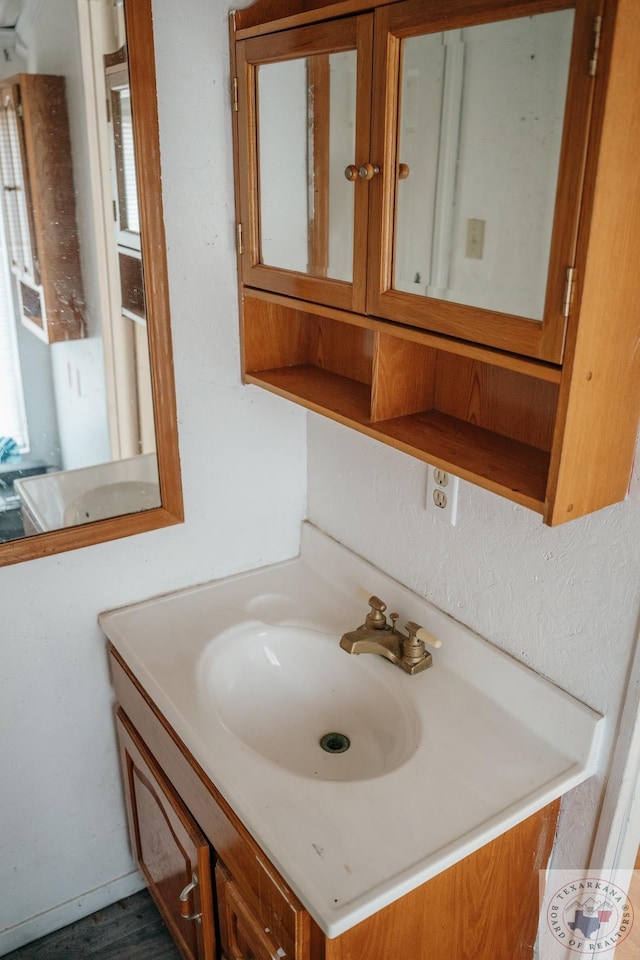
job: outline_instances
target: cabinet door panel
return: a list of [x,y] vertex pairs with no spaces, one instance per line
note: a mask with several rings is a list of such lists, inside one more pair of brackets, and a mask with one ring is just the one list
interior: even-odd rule
[[149,889],[177,944],[186,960],[215,960],[215,942],[210,857],[208,843],[122,710],[118,710],[117,726],[123,762],[130,827],[134,857],[147,881]]
[[366,164],[369,159],[371,61],[373,17],[369,14],[315,27],[305,27],[267,37],[241,41],[237,46],[239,109],[242,125],[238,151],[241,174],[240,208],[243,231],[242,271],[244,283],[348,309],[364,310],[368,203],[368,183],[354,172],[352,181],[347,180],[344,169]]
[[286,955],[285,950],[275,942],[269,928],[264,928],[258,919],[252,912],[225,868],[218,862],[215,872],[216,880],[216,889],[219,915],[221,947],[226,960],[282,960]]
[[421,0],[410,0],[377,10],[372,152],[383,173],[371,187],[371,236],[368,311],[379,316],[555,362],[562,360],[565,327],[567,270],[574,266],[593,88],[589,67],[594,42],[593,25],[600,0],[576,0],[575,4],[542,0],[517,5],[508,0],[488,1],[481,10],[467,0],[425,5]]

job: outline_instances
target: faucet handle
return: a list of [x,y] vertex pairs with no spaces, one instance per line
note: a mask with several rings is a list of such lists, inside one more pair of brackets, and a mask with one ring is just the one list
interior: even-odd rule
[[412,664],[416,664],[427,658],[431,659],[425,648],[425,643],[436,648],[441,646],[441,642],[428,631],[415,622],[409,621],[404,625],[408,635],[402,644],[402,652],[403,660]]
[[437,638],[429,631],[416,623],[410,621],[405,624],[405,628],[409,635],[409,639],[412,643],[421,642],[435,649],[442,647],[442,641]]
[[386,628],[386,617],[384,612],[387,608],[386,604],[376,596],[370,596],[368,602],[370,607],[370,611],[365,618],[365,624],[367,628],[376,630]]
[[418,637],[418,633],[423,629],[415,622],[409,621],[405,623],[408,636],[402,639],[402,657],[403,661],[413,664],[421,663],[428,655],[425,649],[425,644],[422,638]]

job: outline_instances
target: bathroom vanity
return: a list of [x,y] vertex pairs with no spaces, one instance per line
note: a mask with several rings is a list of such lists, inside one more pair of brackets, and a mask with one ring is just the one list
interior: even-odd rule
[[[184,956],[244,960],[290,957],[299,960],[396,960],[398,956],[429,960],[510,960],[531,958],[538,924],[539,872],[549,862],[560,797],[594,771],[602,719],[597,714],[306,524],[299,558],[100,615],[110,646],[118,731],[133,853]],[[412,677],[378,655],[351,656],[339,647],[340,636],[365,618],[361,589],[385,597],[388,605],[443,640],[430,668]],[[352,745],[338,756],[321,752],[319,741],[329,730],[346,734]]]

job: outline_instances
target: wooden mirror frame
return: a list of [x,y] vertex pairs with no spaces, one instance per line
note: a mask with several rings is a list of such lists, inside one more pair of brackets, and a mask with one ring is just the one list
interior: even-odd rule
[[155,64],[151,0],[125,0],[125,9],[140,215],[153,401],[156,436],[156,449],[161,499],[161,507],[26,537],[0,544],[0,567],[132,535],[182,522],[184,518],[180,472],[167,272],[161,186],[160,155],[155,74]]

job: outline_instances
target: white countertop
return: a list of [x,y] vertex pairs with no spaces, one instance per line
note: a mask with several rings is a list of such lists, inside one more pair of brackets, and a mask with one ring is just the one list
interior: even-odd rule
[[[304,525],[301,557],[100,615],[102,629],[186,745],[328,937],[335,937],[482,846],[588,778],[594,770],[602,717],[309,525]],[[388,683],[419,719],[421,733],[407,760],[383,775],[363,780],[326,780],[302,775],[262,757],[220,722],[201,678],[202,667],[221,633],[248,623],[307,627],[327,637],[328,657],[358,670],[373,683]],[[341,634],[362,624],[367,608],[360,591],[379,595],[402,619],[418,621],[444,643],[433,655],[434,667],[411,677],[376,655],[349,656],[338,647]]]

